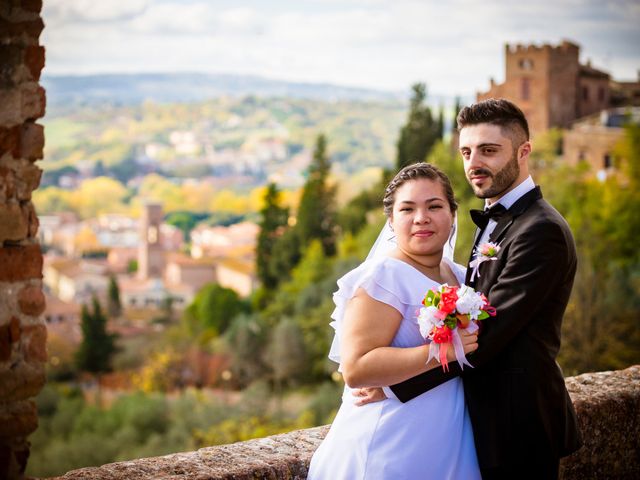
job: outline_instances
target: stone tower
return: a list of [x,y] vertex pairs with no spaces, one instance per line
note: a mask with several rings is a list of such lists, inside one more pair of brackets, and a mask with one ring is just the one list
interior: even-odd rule
[[143,280],[162,277],[164,266],[164,254],[160,236],[160,227],[163,220],[163,210],[161,205],[156,203],[145,203],[140,222],[140,242],[138,254],[138,279]]
[[580,46],[568,41],[564,41],[559,46],[552,46],[547,44],[540,46],[505,45],[505,82],[497,85],[492,79],[489,91],[477,95],[478,101],[490,98],[505,98],[517,104],[527,116],[533,134],[541,132],[553,127],[569,127],[574,120],[606,108],[609,104],[609,75],[588,65],[581,65],[579,61]]

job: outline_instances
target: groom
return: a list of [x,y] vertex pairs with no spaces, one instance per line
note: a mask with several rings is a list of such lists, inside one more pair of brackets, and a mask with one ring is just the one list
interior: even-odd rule
[[[487,241],[501,247],[495,257],[474,262],[477,253],[472,253],[466,283],[484,293],[497,311],[497,315],[482,322],[478,350],[468,357],[475,368],[460,370],[458,363],[450,364],[450,373],[435,369],[389,388],[400,401],[406,402],[457,375],[463,375],[465,395],[474,433],[476,449],[483,479],[553,479],[558,477],[559,459],[578,449],[581,444],[575,413],[556,359],[560,345],[561,322],[568,301],[576,270],[575,245],[568,225],[559,213],[542,198],[542,194],[529,175],[527,162],[531,151],[527,119],[519,108],[507,100],[490,99],[462,109],[457,119],[465,174],[477,197],[485,199],[485,210],[471,213],[478,226],[473,252]],[[360,405],[374,400],[370,397],[360,400]]]

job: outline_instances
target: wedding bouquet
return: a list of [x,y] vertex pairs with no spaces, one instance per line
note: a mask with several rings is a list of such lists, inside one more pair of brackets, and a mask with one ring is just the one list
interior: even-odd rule
[[476,322],[496,315],[496,309],[490,305],[485,295],[466,285],[456,286],[450,286],[444,284],[427,292],[422,302],[424,306],[419,309],[418,322],[421,334],[427,339],[433,341],[430,347],[428,361],[435,357],[442,365],[444,371],[448,371],[447,351],[453,345],[456,358],[462,369],[464,364],[473,367],[465,358],[463,346],[457,328],[462,328],[474,333],[478,328]]

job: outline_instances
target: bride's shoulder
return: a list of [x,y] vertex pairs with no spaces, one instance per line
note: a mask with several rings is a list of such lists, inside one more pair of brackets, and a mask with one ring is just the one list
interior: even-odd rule
[[367,260],[338,280],[338,291],[334,293],[334,301],[347,300],[351,298],[359,288],[364,289],[368,295],[377,300],[390,305],[402,312],[404,311],[404,306],[412,304],[415,296],[414,288],[419,279],[412,277],[411,270],[406,268],[403,263],[399,260],[388,257],[381,257]]
[[405,297],[404,290],[410,289],[410,286],[414,284],[416,280],[415,275],[419,273],[407,264],[392,257],[382,256],[366,260],[338,280],[338,286],[342,288],[346,287],[347,289],[360,286],[365,287],[374,284],[389,291],[395,292],[404,298]]
[[344,275],[341,279],[352,279],[364,277],[378,277],[391,276],[401,268],[401,265],[398,265],[399,261],[389,257],[382,256],[365,260],[359,265]]

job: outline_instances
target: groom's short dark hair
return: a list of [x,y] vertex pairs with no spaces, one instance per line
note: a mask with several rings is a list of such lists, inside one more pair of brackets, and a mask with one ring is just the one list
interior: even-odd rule
[[463,108],[458,114],[457,119],[458,131],[465,127],[485,123],[496,125],[501,127],[510,137],[515,138],[520,137],[521,141],[515,143],[516,146],[529,139],[530,134],[527,120],[522,110],[513,103],[505,99],[497,99],[491,98]]

